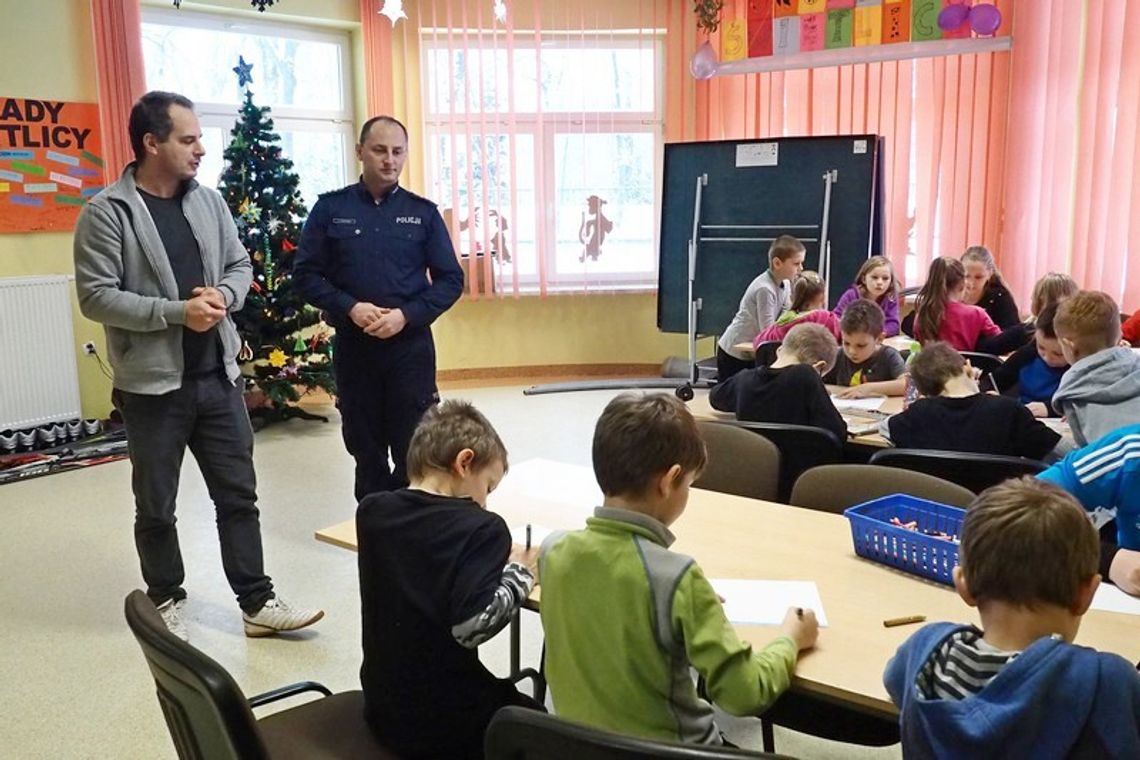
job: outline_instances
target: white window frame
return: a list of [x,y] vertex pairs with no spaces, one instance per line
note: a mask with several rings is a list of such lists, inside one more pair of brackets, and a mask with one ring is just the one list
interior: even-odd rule
[[[225,32],[239,31],[262,36],[321,42],[337,46],[339,57],[341,100],[341,110],[300,108],[293,106],[280,106],[269,102],[257,101],[257,106],[270,106],[275,132],[337,132],[342,135],[345,175],[340,186],[350,184],[357,174],[356,141],[353,113],[353,76],[351,35],[346,31],[319,29],[278,21],[263,21],[259,16],[255,24],[240,17],[166,8],[142,7],[141,22]],[[194,101],[196,113],[203,128],[222,128],[223,150],[229,146],[234,123],[240,116],[240,103],[236,104],[198,100],[187,94]],[[322,191],[338,189],[330,186]]]
[[[560,48],[579,49],[583,47],[644,49],[648,44],[655,47],[653,111],[590,111],[551,111],[516,113],[513,119],[516,134],[529,134],[533,140],[535,155],[534,187],[538,190],[540,161],[546,184],[543,190],[548,201],[545,209],[537,209],[536,234],[545,236],[544,255],[548,291],[579,291],[586,286],[608,290],[654,291],[657,287],[662,183],[663,178],[665,30],[654,30],[648,40],[637,32],[600,30],[596,31],[542,34],[542,49]],[[584,272],[580,267],[571,272],[559,272],[557,268],[557,234],[554,202],[549,201],[556,195],[554,142],[557,135],[584,133],[603,134],[650,133],[654,137],[652,257],[653,271],[633,272]],[[430,146],[432,138],[465,135],[468,120],[476,120],[490,135],[509,126],[508,113],[464,111],[436,113],[430,111],[431,54],[439,50],[448,51],[447,30],[421,29],[421,66],[424,109],[425,144]],[[515,30],[514,50],[535,49],[534,32]],[[425,185],[434,187],[437,174],[433,151],[425,151]],[[521,292],[538,292],[539,274],[520,274],[518,280]],[[449,205],[450,199],[436,198],[441,205]],[[461,30],[451,30],[452,37],[463,36]],[[497,44],[499,51],[506,48],[502,39]],[[477,33],[469,32],[468,40]]]

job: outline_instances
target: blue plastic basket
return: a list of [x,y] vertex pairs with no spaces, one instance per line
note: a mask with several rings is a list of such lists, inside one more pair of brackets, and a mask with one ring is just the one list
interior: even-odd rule
[[[945,584],[953,584],[952,570],[958,563],[958,542],[924,534],[922,531],[938,531],[958,537],[965,514],[963,509],[903,494],[895,494],[876,499],[847,509],[844,513],[850,522],[855,551],[858,556]],[[916,521],[919,531],[913,531],[893,525],[889,522],[894,516],[904,523]]]

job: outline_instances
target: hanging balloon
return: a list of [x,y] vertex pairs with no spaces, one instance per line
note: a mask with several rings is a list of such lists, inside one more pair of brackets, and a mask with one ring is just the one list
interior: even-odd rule
[[969,22],[974,32],[981,36],[993,36],[1001,26],[1002,16],[1000,11],[994,4],[984,3],[974,6],[969,13]]
[[961,3],[954,3],[943,8],[938,15],[937,22],[939,28],[946,32],[952,32],[960,28],[970,18],[971,10],[968,5]]
[[707,41],[699,47],[691,58],[690,67],[691,74],[698,80],[707,80],[712,78],[716,73],[718,66],[716,54],[710,43]]

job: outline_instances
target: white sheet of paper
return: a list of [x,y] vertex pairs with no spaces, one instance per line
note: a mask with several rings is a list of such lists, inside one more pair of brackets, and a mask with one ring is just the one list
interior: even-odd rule
[[782,623],[789,607],[800,607],[813,610],[821,627],[826,627],[828,623],[816,583],[812,581],[793,581],[726,579],[710,579],[710,583],[718,594],[725,599],[724,607],[729,621],[735,624],[776,625]]
[[[532,524],[531,527],[531,544],[532,548],[541,546],[542,542],[555,530],[548,527]],[[526,546],[526,525],[516,525],[511,528],[512,542],[521,546]]]
[[831,400],[838,410],[879,410],[886,400],[886,396],[876,396],[858,399],[845,399],[832,395]]
[[1140,598],[1128,595],[1115,586],[1106,583],[1102,583],[1095,594],[1091,605],[1091,609],[1135,615],[1140,615]]

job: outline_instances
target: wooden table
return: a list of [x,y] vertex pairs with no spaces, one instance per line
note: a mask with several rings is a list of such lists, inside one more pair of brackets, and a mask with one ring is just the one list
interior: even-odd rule
[[[687,403],[688,408],[695,418],[707,420],[736,420],[735,414],[731,412],[724,412],[713,409],[709,403],[707,390],[694,389],[694,398]],[[849,437],[849,442],[853,444],[877,448],[890,447],[892,444],[878,433]],[[886,397],[878,411],[888,414],[895,414],[902,411],[903,397],[899,396]],[[841,386],[827,386],[830,393],[835,393],[841,390]]]
[[[672,549],[695,557],[709,578],[811,580],[816,581],[830,626],[821,630],[818,646],[801,657],[792,689],[829,698],[878,715],[897,715],[882,685],[882,670],[899,645],[917,629],[913,626],[883,628],[883,619],[920,614],[932,621],[978,622],[975,611],[964,604],[951,589],[854,556],[848,521],[841,516],[694,489],[685,512],[672,529],[679,539]],[[572,529],[581,527],[601,498],[589,468],[531,459],[514,467],[490,499],[490,507],[504,516],[508,524]],[[1120,654],[1133,663],[1140,659],[1140,619],[1126,614],[1091,611],[1084,617],[1077,643]],[[356,539],[352,520],[317,532],[317,539],[355,551]],[[778,633],[775,627],[737,626],[739,635],[757,647],[763,646]]]
[[[899,351],[909,350],[914,342],[914,339],[908,336],[900,334],[883,340],[883,344],[894,348]],[[733,349],[742,355],[748,357],[753,357],[755,354],[755,350],[751,342],[743,342],[733,345]]]

